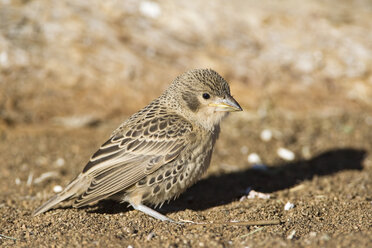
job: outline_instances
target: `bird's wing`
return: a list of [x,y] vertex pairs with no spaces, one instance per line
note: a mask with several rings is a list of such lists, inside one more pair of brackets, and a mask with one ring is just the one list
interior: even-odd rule
[[131,125],[123,125],[120,132],[115,132],[111,138],[105,143],[100,148],[91,158],[89,162],[85,167],[82,173],[83,176],[91,178],[89,187],[86,190],[75,203],[74,206],[81,207],[108,197],[129,187],[158,169],[163,165],[168,163],[177,158],[181,151],[185,148],[188,135],[192,132],[192,125],[183,118],[175,114],[171,115],[170,114],[145,120],[143,119]]

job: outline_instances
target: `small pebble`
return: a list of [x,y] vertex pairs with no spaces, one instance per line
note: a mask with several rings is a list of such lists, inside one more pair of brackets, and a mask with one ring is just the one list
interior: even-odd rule
[[148,241],[152,239],[155,235],[155,233],[153,232],[151,232],[147,235],[146,240]]
[[252,153],[248,155],[248,162],[252,164],[257,164],[261,163],[261,160],[258,154],[256,153]]
[[263,193],[254,191],[255,190],[251,190],[248,195],[247,198],[250,199],[258,198],[263,199],[270,199],[270,195],[268,194]]
[[15,180],[15,184],[18,185],[22,184],[21,183],[21,182],[20,178],[16,178]]
[[295,233],[296,235],[296,230],[292,230],[291,232],[287,237],[287,239],[291,240],[292,238],[293,240]]
[[324,234],[321,236],[321,240],[327,241],[331,239],[329,235],[328,234]]
[[284,207],[284,210],[287,211],[294,208],[295,205],[293,203],[287,202]]
[[310,147],[306,146],[304,146],[301,150],[302,154],[305,159],[310,159],[311,157]]
[[161,14],[161,9],[158,3],[150,1],[144,1],[140,3],[140,5],[139,9],[142,15],[152,18],[158,18]]
[[61,167],[64,166],[65,162],[66,161],[62,158],[58,158],[55,162],[55,164],[57,167]]
[[9,60],[8,62],[8,56],[7,52],[4,51],[0,53],[0,65],[4,66],[4,67],[8,66],[9,62],[8,64]]
[[26,184],[27,186],[31,186],[33,179],[33,173],[31,172],[28,177]]
[[295,154],[291,151],[285,148],[279,148],[277,151],[278,156],[283,159],[289,161],[290,161],[294,160],[295,156]]
[[261,140],[262,140],[266,142],[271,140],[273,135],[271,131],[272,130],[266,129],[265,129],[261,132],[260,136]]
[[58,193],[62,192],[63,188],[61,187],[63,186],[57,185],[53,187],[53,191],[56,193]]

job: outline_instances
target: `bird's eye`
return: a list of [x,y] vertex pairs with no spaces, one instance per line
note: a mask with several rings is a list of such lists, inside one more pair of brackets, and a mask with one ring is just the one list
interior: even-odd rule
[[210,97],[211,96],[207,93],[203,93],[202,97],[205,99],[209,99]]

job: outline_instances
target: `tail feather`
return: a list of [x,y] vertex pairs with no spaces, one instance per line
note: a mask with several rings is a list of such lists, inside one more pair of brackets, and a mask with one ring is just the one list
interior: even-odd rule
[[86,178],[84,177],[80,174],[77,178],[70,183],[61,193],[56,195],[49,199],[49,200],[39,207],[33,212],[33,216],[35,216],[42,213],[47,211],[59,203],[68,199],[73,198],[80,194],[84,191],[87,186],[84,183]]
[[35,216],[42,213],[47,211],[53,207],[54,206],[61,202],[67,198],[61,197],[61,195],[55,195],[42,205],[36,209],[33,213],[33,216]]

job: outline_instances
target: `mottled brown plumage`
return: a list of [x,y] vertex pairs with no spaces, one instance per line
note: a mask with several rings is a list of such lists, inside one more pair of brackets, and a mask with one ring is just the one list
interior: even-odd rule
[[225,80],[215,71],[207,69],[197,69],[185,73],[176,78],[164,93],[144,108],[133,115],[119,127],[91,158],[80,175],[71,182],[63,191],[35,210],[34,215],[44,212],[60,202],[69,199],[75,199],[73,207],[80,207],[96,203],[100,200],[109,198],[124,202],[128,202],[135,208],[158,219],[173,221],[165,216],[147,207],[143,204],[157,205],[176,197],[197,181],[209,165],[214,145],[220,130],[220,122],[228,112],[241,110],[239,104],[231,97],[229,86]]

